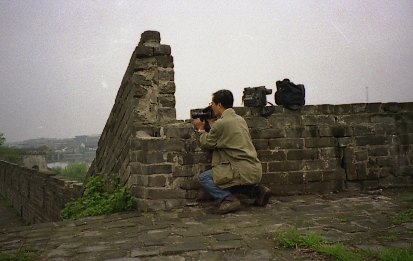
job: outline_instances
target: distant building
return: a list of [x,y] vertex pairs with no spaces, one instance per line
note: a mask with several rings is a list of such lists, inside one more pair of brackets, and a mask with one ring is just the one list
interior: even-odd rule
[[35,151],[29,151],[22,155],[23,166],[27,167],[28,168],[34,169],[42,171],[47,171],[46,153],[41,151],[37,151],[33,150]]

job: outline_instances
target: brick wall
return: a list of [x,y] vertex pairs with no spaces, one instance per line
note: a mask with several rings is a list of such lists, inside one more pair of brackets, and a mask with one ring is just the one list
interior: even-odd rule
[[[278,105],[273,114],[267,118],[261,117],[258,109],[242,107],[235,108],[236,112],[246,119],[256,149],[263,166],[263,177],[262,182],[271,188],[274,195],[306,193],[324,193],[346,189],[359,190],[368,190],[386,187],[411,186],[413,173],[413,155],[412,150],[413,136],[413,103],[374,103],[368,104],[323,105],[305,106],[299,111],[289,111]],[[173,64],[170,46],[160,44],[160,33],[152,31],[142,33],[141,40],[134,52],[122,82],[114,105],[100,140],[95,160],[88,172],[88,177],[99,173],[119,175],[123,184],[130,188],[136,199],[134,206],[144,211],[182,207],[189,202],[210,197],[200,186],[197,180],[199,173],[210,168],[211,152],[202,148],[199,143],[197,135],[193,130],[192,120],[178,121],[175,116],[175,90]]]
[[4,196],[13,206],[24,220],[28,221],[33,224],[38,223],[57,221],[61,220],[60,213],[66,203],[74,201],[81,196],[83,188],[82,184],[59,178],[52,174],[24,167],[4,161],[0,161],[0,194]]

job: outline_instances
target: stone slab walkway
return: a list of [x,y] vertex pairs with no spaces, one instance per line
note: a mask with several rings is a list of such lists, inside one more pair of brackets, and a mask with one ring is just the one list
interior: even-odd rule
[[266,208],[253,207],[248,200],[243,200],[243,209],[235,213],[223,215],[216,215],[211,213],[216,204],[212,202],[201,202],[182,209],[152,213],[144,213],[133,211],[104,216],[86,218],[81,220],[39,224],[32,226],[11,226],[0,230],[0,250],[4,252],[17,250],[24,246],[29,246],[44,250],[41,260],[59,261],[92,260],[113,261],[214,260],[329,260],[310,251],[295,249],[284,249],[276,245],[277,234],[295,225],[299,232],[307,233],[312,232],[331,242],[341,242],[350,248],[369,249],[380,249],[391,247],[411,248],[413,241],[413,223],[406,223],[395,225],[391,223],[391,217],[407,209],[413,203],[405,201],[413,198],[412,189],[408,190],[386,190],[373,193],[351,192],[343,192],[325,195],[308,195],[281,197],[272,197]]

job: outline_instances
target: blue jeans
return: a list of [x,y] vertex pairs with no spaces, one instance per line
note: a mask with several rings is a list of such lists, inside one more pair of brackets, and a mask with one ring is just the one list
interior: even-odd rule
[[221,203],[225,197],[230,196],[233,194],[242,194],[246,195],[250,198],[255,198],[254,191],[255,187],[259,185],[256,184],[252,185],[239,185],[231,187],[224,189],[222,189],[215,184],[212,177],[212,171],[211,169],[204,172],[199,175],[198,180],[200,183],[215,200],[219,203]]

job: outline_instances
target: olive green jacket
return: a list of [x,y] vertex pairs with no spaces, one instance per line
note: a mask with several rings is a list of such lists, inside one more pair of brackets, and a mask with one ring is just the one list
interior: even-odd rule
[[262,173],[262,167],[260,162],[257,157],[257,154],[252,142],[248,127],[244,119],[240,116],[236,114],[234,110],[231,108],[225,110],[219,119],[213,124],[209,133],[202,133],[200,136],[200,142],[202,146],[209,149],[213,149],[212,162],[212,176],[215,184],[224,189],[230,187],[237,185],[245,185],[256,184],[261,181]]

